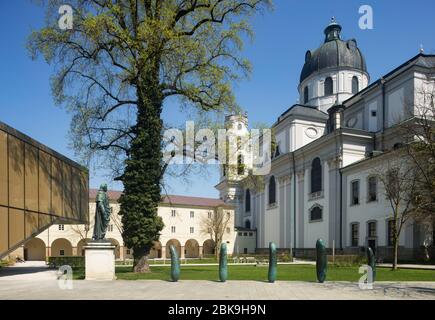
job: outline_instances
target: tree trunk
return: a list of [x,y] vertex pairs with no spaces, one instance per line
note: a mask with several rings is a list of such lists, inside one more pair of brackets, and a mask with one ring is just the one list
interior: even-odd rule
[[215,256],[218,261],[219,261],[220,249],[220,245],[216,240],[215,251]]
[[134,263],[134,272],[137,273],[151,273],[151,272],[148,260],[148,255],[141,255],[137,260],[135,256]]
[[398,268],[397,266],[398,262],[398,247],[399,245],[398,240],[396,237],[394,240],[394,248],[393,261],[393,265],[392,269],[395,270],[399,269]]
[[123,176],[124,192],[120,200],[123,226],[123,236],[127,246],[132,248],[134,253],[134,272],[150,272],[147,256],[155,241],[159,240],[160,232],[164,226],[162,219],[158,215],[158,206],[161,200],[162,156],[161,146],[163,126],[161,116],[163,101],[158,82],[158,69],[156,68],[139,80],[137,91],[138,100],[137,113],[137,122],[134,128],[135,138],[132,140],[129,157],[126,162],[126,170]]

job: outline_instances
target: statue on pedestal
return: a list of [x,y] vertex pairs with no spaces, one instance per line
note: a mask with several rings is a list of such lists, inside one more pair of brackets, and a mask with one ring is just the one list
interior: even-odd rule
[[109,203],[109,198],[107,194],[107,184],[102,184],[97,194],[96,199],[96,209],[93,236],[92,240],[96,241],[100,241],[105,239],[106,232],[107,230],[108,224],[110,220],[111,209]]

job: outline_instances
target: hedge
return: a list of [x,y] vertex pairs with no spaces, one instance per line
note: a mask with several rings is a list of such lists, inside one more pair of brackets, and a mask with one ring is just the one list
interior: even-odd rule
[[73,268],[84,268],[85,266],[85,257],[83,256],[63,256],[61,257],[49,257],[48,259],[48,263],[50,267],[54,268],[58,268],[62,266],[67,265],[71,266]]

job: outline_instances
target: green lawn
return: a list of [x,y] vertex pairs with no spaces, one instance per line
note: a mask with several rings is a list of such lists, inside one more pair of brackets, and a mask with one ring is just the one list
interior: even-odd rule
[[[419,270],[403,269],[396,271],[392,271],[387,268],[378,268],[376,281],[435,281],[435,271],[431,270]],[[316,281],[316,275],[315,266],[309,265],[278,265],[277,281]],[[228,266],[228,280],[242,280],[267,281],[268,267],[243,266]],[[116,267],[117,278],[125,280],[170,280],[170,267],[151,267],[153,273],[149,274],[136,274],[131,271],[131,267],[123,267]],[[218,280],[218,266],[200,266],[196,267],[188,266],[182,266],[180,280],[205,280],[214,281]],[[327,281],[348,281],[357,282],[361,276],[358,272],[359,267],[337,267],[329,266],[327,277]],[[83,272],[76,274],[75,279],[83,278]]]
[[[180,263],[184,265],[187,261],[187,264],[214,264],[219,262],[216,258],[205,258],[203,259],[189,259],[185,260],[183,259]],[[165,263],[161,260],[157,260],[151,259],[148,261],[150,265],[154,265],[156,264],[161,265],[163,264],[170,265],[171,261],[170,259],[166,259]],[[116,262],[117,267],[120,266],[131,266],[133,263],[133,261],[128,261],[124,263],[123,261],[118,261],[120,262]],[[229,262],[232,262],[232,259],[229,259]]]

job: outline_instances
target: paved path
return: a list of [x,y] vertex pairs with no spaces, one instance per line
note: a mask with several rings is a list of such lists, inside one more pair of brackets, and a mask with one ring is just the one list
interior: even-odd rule
[[57,280],[56,270],[49,269],[45,262],[41,261],[28,261],[24,263],[16,263],[13,267],[8,267],[0,268],[0,282],[5,280],[10,281],[30,281],[53,280]]
[[265,282],[243,281],[230,281],[226,283],[221,283],[209,281],[183,281],[176,283],[172,283],[164,281],[120,281],[106,282],[84,281],[73,281],[73,290],[61,290],[56,280],[38,281],[8,281],[0,280],[0,299],[46,299],[50,300],[77,299],[83,300],[92,299],[100,299],[105,300],[109,299],[130,300],[135,299],[180,300],[258,300],[266,299],[281,300],[381,300],[407,299],[416,300],[435,300],[435,283],[376,283],[373,290],[360,290],[357,284],[345,282],[330,282],[323,284],[303,282],[278,282],[271,284]]
[[28,263],[0,269],[0,300],[15,299],[21,300],[32,299],[39,299],[58,300],[71,299],[75,300],[100,299],[104,300],[111,299],[129,300],[136,299],[196,300],[259,300],[263,299],[284,300],[328,300],[333,299],[342,300],[346,299],[373,300],[409,299],[422,300],[435,300],[435,282],[409,282],[405,283],[377,282],[374,286],[374,290],[361,290],[356,283],[342,282],[329,282],[322,284],[311,282],[277,282],[273,284],[256,281],[229,281],[225,283],[210,281],[181,281],[177,283],[150,280],[144,281],[127,281],[121,280],[109,282],[83,281],[73,281],[73,290],[63,290],[59,288],[56,271],[48,269],[43,263]]

